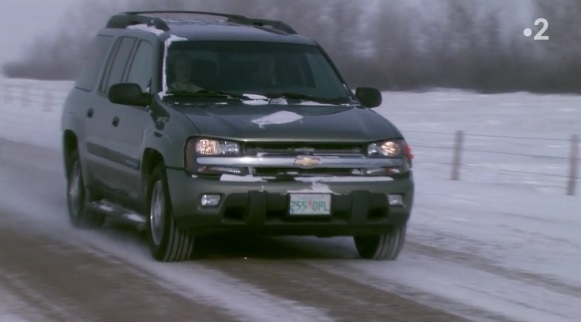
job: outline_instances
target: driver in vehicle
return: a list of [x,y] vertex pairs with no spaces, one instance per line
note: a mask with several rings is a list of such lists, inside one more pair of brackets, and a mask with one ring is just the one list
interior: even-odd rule
[[204,89],[196,85],[191,81],[192,66],[193,60],[186,53],[182,53],[175,57],[170,70],[173,73],[174,79],[168,86],[169,91],[176,92],[196,92]]
[[265,54],[262,58],[257,64],[253,79],[254,84],[261,87],[266,88],[272,87],[277,84],[276,79],[275,73],[276,59],[273,54]]

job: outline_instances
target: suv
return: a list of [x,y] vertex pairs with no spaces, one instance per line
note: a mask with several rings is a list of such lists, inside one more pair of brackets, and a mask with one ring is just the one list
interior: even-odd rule
[[[105,219],[127,222],[146,232],[152,257],[159,261],[180,261],[192,258],[197,237],[243,233],[271,235],[353,236],[357,251],[362,258],[395,260],[402,248],[413,202],[412,154],[401,133],[392,123],[371,109],[381,104],[382,96],[377,89],[366,87],[351,90],[332,61],[318,43],[298,33],[284,22],[227,14],[193,11],[146,11],[115,14],[93,39],[81,72],[65,102],[62,117],[62,143],[67,182],[69,216],[75,228],[102,225]],[[169,14],[219,16],[220,20],[168,19]]]

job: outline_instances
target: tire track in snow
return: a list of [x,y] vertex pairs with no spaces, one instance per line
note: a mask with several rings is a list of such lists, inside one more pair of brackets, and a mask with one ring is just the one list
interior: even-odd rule
[[224,314],[218,307],[201,304],[190,300],[171,290],[165,289],[149,276],[115,263],[104,256],[99,256],[62,242],[11,223],[5,224],[11,217],[3,213],[5,223],[0,230],[0,245],[8,245],[0,248],[0,270],[2,274],[1,283],[9,286],[12,291],[43,312],[43,320],[52,318],[56,321],[122,321],[131,320],[148,322],[163,320],[182,321],[192,317],[192,311],[202,320],[223,321],[235,321],[235,317]]
[[207,267],[233,275],[245,280],[253,281],[253,284],[260,285],[271,293],[309,303],[315,303],[319,307],[326,309],[336,321],[355,321],[360,320],[372,322],[394,321],[409,322],[419,321],[444,322],[458,322],[467,320],[442,311],[421,305],[409,299],[400,297],[396,292],[387,292],[361,282],[334,274],[330,274],[322,270],[301,262],[282,260],[276,261],[268,260],[252,259],[247,261],[233,260],[219,261],[218,263],[206,262]]
[[[423,321],[431,321],[442,317],[451,321],[460,320],[467,320],[487,322],[518,321],[501,314],[463,302],[457,299],[451,299],[432,289],[423,287],[422,283],[406,283],[412,276],[415,281],[438,279],[440,275],[446,278],[444,270],[431,270],[429,261],[409,263],[408,257],[416,258],[416,253],[406,249],[397,262],[381,262],[361,260],[356,253],[352,239],[343,237],[328,239],[287,237],[274,239],[237,240],[232,242],[242,247],[237,250],[228,250],[228,243],[213,242],[220,254],[226,249],[227,258],[269,259],[277,259],[276,263],[281,263],[294,267],[291,272],[279,271],[265,266],[263,275],[272,280],[285,280],[283,287],[290,285],[289,280],[293,281],[303,298],[311,293],[320,294],[318,288],[328,290],[320,302],[332,306],[332,302],[341,307],[330,309],[330,315],[345,310],[349,311],[345,315],[347,320],[356,320],[366,313],[365,309],[357,306],[366,302],[372,307],[378,303],[389,309],[390,305],[397,305],[393,315],[382,320],[397,320],[401,316],[405,317],[402,321],[413,320],[417,316],[425,315]],[[396,315],[398,309],[404,310],[412,305],[416,306],[417,313]],[[244,275],[254,271],[231,268],[233,274]],[[344,294],[352,295],[351,300],[355,303],[347,303],[347,298],[331,290],[342,290]],[[457,269],[462,265],[448,265],[447,270]],[[444,284],[440,289],[445,291],[448,286]],[[419,270],[420,276],[414,273]],[[449,314],[440,315],[443,311]],[[377,315],[370,318],[377,318],[381,321]],[[433,316],[427,312],[434,312]]]
[[403,253],[397,264],[381,267],[363,262],[339,262],[332,265],[322,262],[311,263],[311,265],[346,278],[354,279],[388,292],[397,292],[402,296],[429,306],[437,307],[475,321],[528,321],[532,322],[559,321],[578,321],[580,310],[574,303],[578,303],[578,298],[551,291],[538,286],[501,276],[471,267],[416,253],[412,250]]
[[456,251],[439,248],[412,241],[408,241],[406,247],[414,252],[437,259],[445,259],[450,262],[480,270],[514,280],[548,289],[554,292],[563,294],[568,296],[581,298],[581,287],[564,283],[558,280],[541,275],[529,272],[512,270],[498,265],[491,260]]
[[[47,234],[52,238],[75,248],[91,252],[95,255],[106,255],[119,267],[123,267],[128,270],[136,270],[149,276],[162,285],[197,303],[214,306],[242,320],[255,321],[272,321],[274,316],[282,320],[297,321],[331,321],[326,314],[311,304],[305,304],[272,295],[253,285],[220,273],[204,268],[193,263],[158,263],[151,259],[142,242],[128,235],[122,235],[109,231],[85,231],[75,230],[69,225],[66,217],[65,188],[62,167],[54,168],[58,161],[55,151],[46,150],[44,156],[52,166],[41,165],[37,167],[30,160],[39,154],[38,149],[11,142],[0,141],[2,156],[0,160],[0,173],[3,179],[0,183],[0,188],[4,193],[0,195],[0,203],[6,211],[19,214],[11,220],[27,226],[26,233]],[[12,151],[6,155],[6,150]]]
[[[365,261],[358,259],[351,238],[335,238],[331,240],[311,238],[287,238],[292,240],[291,244],[277,239],[255,242],[244,255],[250,258],[259,258],[296,259],[316,270],[307,273],[289,275],[289,279],[308,280],[304,276],[321,276],[322,281],[334,281],[329,275],[335,275],[389,294],[396,294],[400,297],[430,307],[457,315],[468,320],[493,322],[506,321],[576,321],[574,317],[581,313],[574,305],[578,297],[565,293],[555,292],[540,285],[500,275],[496,272],[489,272],[476,266],[473,267],[471,262],[454,261],[435,253],[428,256],[413,247],[418,243],[411,240],[397,262],[383,262]],[[286,274],[265,272],[265,275]],[[267,245],[261,250],[258,243]],[[317,269],[324,272],[316,274]],[[307,287],[312,284],[304,282]],[[358,293],[366,294],[366,290]]]
[[47,305],[38,299],[38,294],[32,290],[26,289],[22,289],[15,280],[9,277],[4,271],[0,270],[0,321],[5,322],[21,322],[36,321],[57,322],[66,320],[66,315],[58,312],[55,312],[50,304]]

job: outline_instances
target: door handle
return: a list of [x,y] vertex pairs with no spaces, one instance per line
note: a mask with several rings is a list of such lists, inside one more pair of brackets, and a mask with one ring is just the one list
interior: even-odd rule
[[119,117],[115,116],[112,120],[112,125],[116,127],[118,126],[120,120]]
[[92,108],[90,108],[88,109],[86,114],[88,118],[92,118],[92,117],[94,113],[94,109]]

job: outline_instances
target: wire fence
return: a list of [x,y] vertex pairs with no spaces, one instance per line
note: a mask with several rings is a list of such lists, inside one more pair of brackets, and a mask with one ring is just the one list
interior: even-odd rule
[[[476,149],[468,148],[464,148],[463,151],[470,152],[488,153],[493,154],[507,155],[516,156],[530,157],[535,158],[554,159],[559,160],[567,160],[570,158],[563,156],[559,156],[539,155],[522,153],[514,152],[506,152],[487,150]],[[444,150],[454,150],[454,147],[440,146],[433,146],[427,145],[415,144],[414,147],[418,147],[427,149]],[[566,139],[562,141],[567,141]]]
[[[561,138],[534,137],[513,136],[503,135],[477,134],[467,134],[467,136],[474,137],[489,138],[493,138],[516,139],[521,140],[544,141],[554,141],[569,142],[571,139]],[[457,132],[447,132],[429,131],[407,130],[406,129],[405,133],[420,133],[429,134],[444,135],[448,135],[453,136],[457,134]]]
[[[449,168],[450,173],[449,180],[461,180],[467,169],[482,172],[486,171],[510,175],[518,175],[530,177],[549,178],[558,180],[556,184],[561,185],[568,195],[575,195],[577,188],[581,183],[579,176],[579,170],[581,163],[579,156],[579,135],[573,134],[569,137],[542,137],[516,136],[492,134],[466,133],[462,131],[451,132],[437,131],[402,130],[416,141],[412,143],[414,150],[418,156],[415,162],[423,164]],[[58,112],[62,106],[72,83],[66,82],[61,84],[50,82],[11,83],[7,81],[0,84],[0,100],[7,106],[17,106],[24,109],[41,107],[44,112]],[[539,149],[538,145],[545,146],[546,141],[558,145]],[[444,140],[435,139],[437,135]],[[7,111],[9,115],[15,111]],[[541,149],[545,153],[537,153]],[[436,141],[440,144],[431,144]],[[498,149],[490,148],[492,145]]]
[[[576,195],[577,186],[581,184],[579,173],[581,162],[579,154],[579,136],[574,134],[567,138],[551,138],[480,134],[470,134],[463,131],[449,132],[406,130],[402,131],[412,137],[412,146],[420,155],[415,162],[425,164],[449,167],[450,173],[449,180],[462,180],[462,173],[466,170],[472,170],[480,172],[489,171],[510,175],[519,175],[528,177],[550,178],[564,189],[567,195]],[[542,145],[542,140],[563,143],[552,148],[548,154],[534,153],[527,153],[526,149],[543,150],[550,150],[536,148],[535,145]],[[424,143],[432,141],[442,141],[434,138],[434,136],[441,136],[449,139],[450,145],[441,144],[435,145]],[[479,145],[490,146],[500,146],[498,150],[474,147]],[[532,147],[522,143],[523,140],[533,142]],[[424,134],[427,136],[420,136],[416,134]],[[502,145],[497,139],[502,139]]]
[[0,94],[2,102],[7,105],[15,105],[24,108],[35,106],[42,106],[45,111],[49,111],[60,106],[66,98],[67,92],[61,87],[41,87],[30,84],[18,84],[4,83],[4,81],[0,87]]

